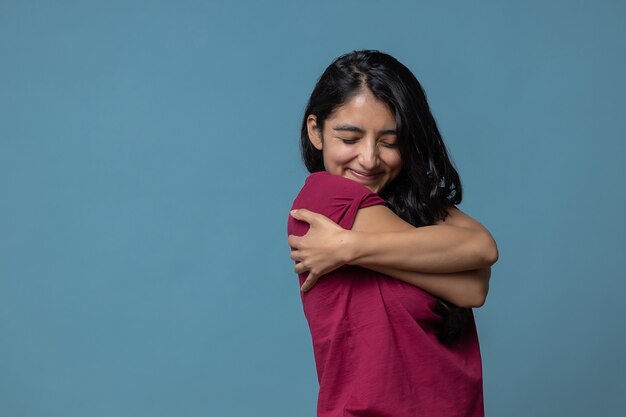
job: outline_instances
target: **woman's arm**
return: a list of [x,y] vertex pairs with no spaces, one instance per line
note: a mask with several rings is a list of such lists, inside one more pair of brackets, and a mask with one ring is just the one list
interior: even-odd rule
[[410,284],[426,291],[433,295],[452,303],[460,307],[473,308],[477,308],[484,305],[489,289],[489,281],[491,274],[491,266],[477,270],[443,274],[429,273],[424,273],[409,271],[404,271],[393,268],[377,267],[375,270]]
[[[326,217],[307,210],[298,210],[291,216],[309,223],[311,228],[305,237],[289,236],[289,243],[294,249],[291,254],[291,258],[299,262],[293,270],[298,273],[311,271],[302,287],[303,292],[309,290],[320,276],[346,263],[358,265],[383,273],[421,288],[458,306],[477,307],[482,305],[487,295],[491,264],[497,260],[497,249],[491,235],[476,221],[455,208],[450,209],[450,216],[439,225],[416,228],[401,219],[383,205],[359,209],[351,232],[340,227]],[[432,253],[431,257],[423,256],[416,260],[397,262],[398,254],[388,256],[390,252],[401,251],[400,257],[413,257],[416,253],[412,238],[425,245],[424,251]],[[482,255],[472,245],[473,239],[484,238],[488,236],[486,245],[494,244],[495,254]],[[422,268],[425,262],[427,266],[443,269],[442,273],[425,272],[407,269],[403,266]],[[401,236],[404,240],[392,240],[389,247],[378,239],[386,234],[392,237]],[[434,234],[439,246],[438,251],[429,249],[427,239]],[[448,230],[441,240],[436,234],[441,227],[453,229],[457,228],[467,230]],[[447,259],[446,253],[449,248],[456,258]],[[467,270],[457,271],[468,262],[470,266]],[[460,232],[462,241],[458,242],[454,232]],[[414,233],[429,227],[427,234]],[[448,271],[450,261],[456,270]]]
[[310,223],[310,228],[306,235],[300,237],[291,235],[287,239],[292,249],[291,258],[301,262],[300,271],[314,270],[321,275],[346,264],[358,265],[374,270],[378,267],[395,268],[399,270],[427,273],[451,273],[485,268],[495,263],[498,258],[498,251],[494,239],[482,225],[456,208],[450,208],[448,218],[435,225],[416,228],[399,217],[388,208],[382,205],[376,205],[358,210],[351,230],[344,229],[325,216],[305,209],[294,210],[291,214],[295,219]]
[[494,239],[482,225],[455,207],[449,209],[449,217],[435,225],[416,228],[399,217],[388,208],[382,205],[359,209],[352,228],[346,236],[344,249],[344,258],[347,264],[357,265],[376,270],[377,267],[390,267],[400,270],[428,273],[450,273],[485,268],[494,264],[498,258],[498,250]]
[[[479,223],[455,207],[450,209],[448,217],[435,225],[416,228],[400,218],[384,206],[378,205],[358,210],[352,230],[352,245],[347,248],[352,250],[352,257],[348,259],[349,264],[362,266],[388,275],[418,287],[434,295],[461,307],[475,308],[483,305],[488,294],[491,265],[497,261],[498,254],[495,242],[487,230]],[[476,269],[462,270],[473,262]],[[460,271],[449,271],[454,268]]]

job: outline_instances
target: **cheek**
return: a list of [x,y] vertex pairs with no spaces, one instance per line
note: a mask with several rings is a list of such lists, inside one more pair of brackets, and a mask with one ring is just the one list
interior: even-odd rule
[[346,163],[354,158],[353,152],[354,154],[353,148],[337,146],[338,147],[329,147],[324,153],[324,161],[327,163],[337,165]]
[[400,170],[402,166],[402,160],[399,151],[394,150],[389,152],[385,155],[385,159],[386,163],[391,169],[396,170]]

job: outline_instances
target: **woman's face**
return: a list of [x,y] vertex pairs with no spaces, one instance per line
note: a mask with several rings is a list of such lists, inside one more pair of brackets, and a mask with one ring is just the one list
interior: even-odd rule
[[323,153],[323,160],[326,171],[334,175],[339,175],[361,183],[377,194],[398,175],[403,165],[397,145],[395,117],[386,104],[374,97],[370,90],[364,89],[333,112],[325,121],[323,132],[320,132],[315,115],[308,115],[307,124],[309,138],[314,146]]

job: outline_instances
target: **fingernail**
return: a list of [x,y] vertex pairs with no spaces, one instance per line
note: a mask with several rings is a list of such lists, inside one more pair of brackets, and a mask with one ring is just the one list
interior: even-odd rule
[[297,210],[295,209],[294,209],[290,211],[290,214],[295,214]]

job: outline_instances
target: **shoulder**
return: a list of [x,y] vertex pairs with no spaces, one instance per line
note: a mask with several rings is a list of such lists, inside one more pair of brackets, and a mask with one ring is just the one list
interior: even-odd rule
[[341,224],[345,228],[351,225],[358,209],[375,205],[387,205],[385,201],[364,185],[350,179],[329,173],[325,171],[319,171],[311,174],[307,177],[303,186],[293,203],[292,208],[304,208],[324,215]]
[[325,184],[323,183],[332,184],[347,184],[352,183],[356,185],[361,185],[347,178],[337,175],[331,174],[326,171],[318,171],[308,175],[305,180],[305,184]]
[[369,188],[353,180],[337,175],[331,174],[325,171],[321,171],[310,174],[306,179],[303,189],[304,191],[325,196],[338,196],[347,197],[351,196],[355,197],[372,195],[373,197],[378,195],[372,192]]
[[479,222],[453,205],[447,208],[448,216],[444,219],[439,220],[434,224],[441,225],[445,225],[468,228],[480,229],[484,229],[484,226]]
[[368,201],[375,202],[379,204],[386,204],[386,202],[364,185],[348,178],[337,175],[331,174],[325,171],[319,171],[311,174],[307,177],[298,197],[310,200],[314,200],[320,203],[334,203],[355,201]]

